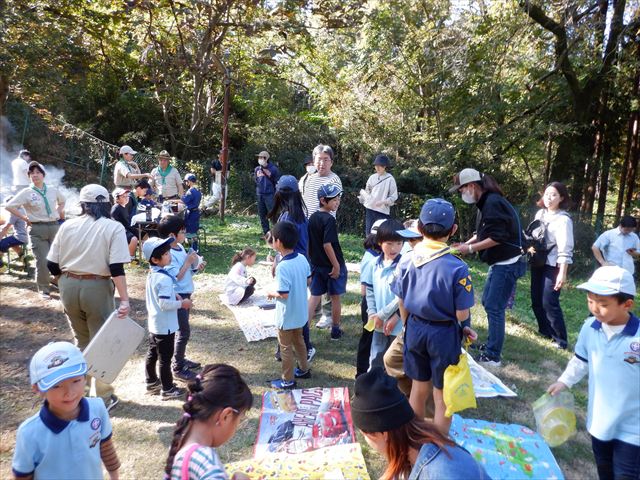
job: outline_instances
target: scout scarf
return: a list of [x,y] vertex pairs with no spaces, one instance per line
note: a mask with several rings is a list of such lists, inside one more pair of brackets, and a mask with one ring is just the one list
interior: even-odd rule
[[449,253],[453,253],[451,247],[445,243],[436,241],[429,239],[425,239],[414,247],[412,261],[415,267],[419,267],[429,262]]
[[163,170],[159,165],[157,168],[158,173],[161,175],[162,179],[162,185],[165,185],[166,183],[166,178],[171,171],[172,168],[171,165],[168,165],[166,170]]
[[52,211],[47,198],[46,196],[47,192],[47,188],[46,184],[43,184],[44,187],[43,190],[38,189],[32,182],[31,186],[31,190],[32,189],[36,192],[43,198],[47,214],[50,218]]
[[132,169],[131,167],[127,161],[123,159],[121,159],[120,162],[127,168],[128,172],[132,173]]

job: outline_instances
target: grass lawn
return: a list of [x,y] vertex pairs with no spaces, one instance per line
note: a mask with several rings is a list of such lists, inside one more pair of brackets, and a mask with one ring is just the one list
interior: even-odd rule
[[[239,368],[254,394],[254,408],[249,415],[249,421],[230,442],[219,450],[224,462],[250,458],[256,435],[261,395],[267,388],[266,380],[279,377],[280,365],[273,358],[276,339],[247,343],[229,311],[218,300],[232,254],[248,245],[257,250],[259,259],[264,259],[269,251],[260,237],[260,230],[256,217],[229,217],[224,226],[216,219],[204,219],[209,241],[203,251],[208,263],[205,274],[199,275],[192,316],[192,335],[188,350],[189,357],[203,363],[226,362]],[[2,276],[4,304],[0,322],[4,332],[1,342],[2,368],[0,372],[0,478],[8,478],[15,439],[15,430],[21,421],[38,410],[36,399],[29,391],[26,364],[32,353],[49,339],[72,340],[60,307],[54,300],[45,305],[36,299],[33,283],[15,274]],[[529,304],[528,281],[526,277],[519,283],[515,307],[507,315],[507,335],[504,352],[504,367],[497,372],[502,381],[518,393],[516,398],[478,399],[478,409],[463,412],[462,416],[535,427],[531,405],[558,376],[571,356],[571,351],[559,351],[548,342],[535,335],[536,325]],[[114,439],[122,463],[121,478],[160,478],[175,422],[181,415],[180,403],[145,395],[143,358],[147,347],[145,340],[114,384],[122,403],[112,411]],[[312,339],[319,352],[312,364],[313,378],[299,382],[301,386],[346,386],[353,389],[357,343],[361,329],[359,314],[359,287],[357,275],[350,274],[348,291],[343,300],[343,325],[346,333],[341,341],[330,342],[328,331],[312,328]],[[589,438],[585,431],[586,380],[572,390],[577,400],[578,434],[571,440],[553,451],[566,477],[575,479],[596,478]],[[561,295],[571,347],[587,313],[585,295],[573,287],[579,280],[571,278],[571,283]],[[145,318],[144,299],[145,268],[131,267],[127,274],[132,300],[132,317],[143,323]],[[360,261],[362,243],[357,237],[345,235],[340,237],[347,261]],[[360,438],[371,478],[378,478],[384,463]],[[471,266],[478,303],[486,273],[486,265],[472,261]],[[473,325],[479,332],[481,341],[486,339],[486,320],[483,308],[477,304],[472,311]],[[250,272],[260,280],[269,277],[268,267],[257,265]]]

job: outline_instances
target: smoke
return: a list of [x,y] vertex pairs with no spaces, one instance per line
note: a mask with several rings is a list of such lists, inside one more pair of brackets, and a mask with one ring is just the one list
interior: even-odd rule
[[[11,166],[12,160],[16,158],[24,146],[17,144],[12,144],[9,140],[15,132],[14,128],[6,117],[2,116],[0,119],[0,203],[4,204],[6,197],[13,194],[12,190],[13,178],[12,170]],[[50,186],[55,187],[60,191],[65,198],[65,216],[76,216],[80,214],[81,210],[78,202],[79,198],[79,191],[75,188],[69,188],[64,185],[63,180],[65,175],[65,171],[52,165],[43,164],[45,171],[45,183]]]

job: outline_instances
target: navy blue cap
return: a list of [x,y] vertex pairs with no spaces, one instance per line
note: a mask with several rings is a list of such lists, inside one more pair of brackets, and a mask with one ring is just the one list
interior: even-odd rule
[[310,155],[308,155],[304,157],[303,162],[302,161],[303,166],[314,163],[313,157]]
[[342,189],[338,185],[334,184],[329,184],[321,186],[318,190],[317,194],[319,199],[323,198],[330,199],[336,197],[342,193]]
[[197,179],[194,173],[187,173],[184,178],[184,181],[189,181],[193,183],[196,183]]
[[376,156],[374,160],[373,165],[378,165],[382,166],[387,167],[390,165],[390,161],[388,157],[385,155],[381,155],[381,154]]
[[445,229],[449,229],[454,224],[455,218],[455,210],[452,204],[449,202],[440,198],[433,198],[426,201],[421,210],[420,216],[420,220],[424,225],[433,224],[437,224]]
[[276,185],[276,190],[280,192],[284,191],[287,192],[298,192],[299,188],[297,179],[291,175],[282,175]]

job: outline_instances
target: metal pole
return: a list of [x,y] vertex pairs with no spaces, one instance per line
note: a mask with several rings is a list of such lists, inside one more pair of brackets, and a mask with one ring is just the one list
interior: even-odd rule
[[224,220],[226,201],[226,176],[228,168],[228,149],[229,139],[228,139],[230,91],[230,85],[231,81],[230,76],[230,69],[225,65],[224,84],[223,122],[222,148],[221,151],[221,162],[222,166],[221,177],[221,186],[222,194],[220,204],[220,218],[222,224]]
[[104,149],[102,163],[100,175],[100,180],[99,184],[104,185],[104,176],[106,172],[107,165],[109,157],[108,151],[108,147],[105,146]]

